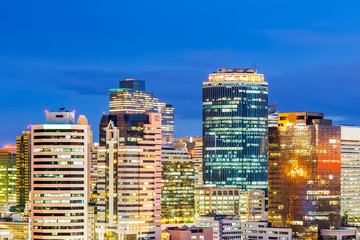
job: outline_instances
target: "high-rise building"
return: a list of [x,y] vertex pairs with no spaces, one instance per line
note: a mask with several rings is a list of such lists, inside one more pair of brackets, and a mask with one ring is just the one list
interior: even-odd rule
[[276,102],[275,104],[269,105],[268,110],[268,126],[271,127],[277,127],[278,125],[278,116],[279,112],[278,109],[278,105]]
[[[171,105],[164,102],[159,101],[159,99],[153,96],[153,94],[145,91],[145,83],[143,80],[133,79],[127,79],[120,81],[120,88],[110,89],[110,115],[115,115],[121,113],[136,113],[157,112],[161,113],[162,117],[162,145],[174,145],[174,109]],[[100,144],[104,143],[104,132],[100,134]]]
[[220,186],[230,185],[237,186],[244,190],[259,189],[264,190],[267,194],[267,171],[268,163],[267,159],[268,109],[268,84],[264,79],[264,75],[257,73],[256,69],[243,69],[235,68],[233,69],[219,69],[217,73],[210,74],[208,81],[203,82],[203,148],[204,160],[203,158],[204,183]]
[[93,131],[92,131],[88,122],[88,120],[85,115],[80,115],[78,119],[77,120],[77,124],[80,125],[84,125],[88,126],[88,142],[89,144],[93,143]]
[[96,191],[97,175],[97,162],[102,160],[103,162],[105,158],[105,150],[103,149],[99,151],[99,144],[97,143],[93,143],[91,144],[90,145],[90,170],[89,172],[90,176],[89,181],[90,179],[90,191],[91,197],[92,199],[96,199],[96,194],[95,189]]
[[343,215],[347,214],[350,221],[353,221],[360,216],[360,126],[341,126],[341,211]]
[[203,183],[203,146],[202,137],[187,137],[183,138],[176,138],[175,141],[175,146],[178,147],[182,146],[187,148],[189,152],[193,159],[194,164],[195,176],[195,186],[201,186]]
[[302,239],[318,239],[320,229],[335,227],[340,227],[340,191],[341,155],[341,135],[339,126],[332,126],[332,121],[324,119],[323,113],[301,112],[295,112],[293,113],[279,113],[279,126],[269,128],[269,220],[273,227],[291,227],[293,231],[294,237]]
[[4,217],[4,214],[9,212],[11,206],[16,206],[16,153],[7,149],[0,149],[0,217]]
[[30,160],[30,151],[31,153],[30,144],[30,131],[23,131],[21,136],[17,136],[16,141],[17,146],[16,163],[16,179],[17,183],[16,186],[16,190],[17,206],[25,207],[26,202],[28,201],[31,187],[30,180],[31,175],[30,173],[31,169]]
[[162,190],[161,195],[161,223],[182,223],[192,221],[194,216],[194,171],[193,160],[187,150],[183,148],[163,147],[162,149],[161,156],[162,160],[161,165],[162,180],[161,181]]
[[96,232],[99,240],[108,239],[131,240],[160,239],[161,233],[161,135],[161,113],[146,113],[144,114],[129,114],[107,115],[103,116],[100,124],[101,128],[107,121],[107,127],[105,127],[105,144],[97,149],[99,156],[97,160],[97,182],[96,186],[97,198],[96,206],[97,212],[97,222]]
[[31,126],[31,207],[31,239],[36,240],[45,239],[49,240],[68,239],[77,239],[85,240],[88,236],[87,232],[88,228],[87,206],[88,200],[88,126],[75,124],[75,112],[46,112],[46,124],[36,125]]

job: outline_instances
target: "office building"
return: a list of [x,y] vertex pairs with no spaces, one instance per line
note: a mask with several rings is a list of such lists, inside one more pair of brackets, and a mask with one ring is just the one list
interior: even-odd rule
[[341,126],[341,211],[343,215],[347,214],[350,221],[355,221],[359,219],[360,215],[360,126]]
[[[120,88],[110,89],[110,115],[115,115],[121,113],[137,113],[156,112],[161,113],[162,123],[162,145],[168,145],[172,146],[174,143],[174,109],[171,105],[164,102],[159,101],[159,99],[153,96],[153,94],[145,91],[145,81],[136,79],[127,79],[120,81]],[[104,141],[104,137],[105,133],[100,133],[100,145],[102,145]]]
[[8,148],[3,148],[5,149],[0,149],[0,218],[3,218],[7,212],[9,212],[10,208],[16,205],[16,153]]
[[202,215],[208,215],[209,213],[213,213],[219,215],[232,215],[239,216],[242,221],[260,221],[264,220],[265,216],[265,192],[261,190],[240,191],[241,189],[234,187],[223,187],[207,186],[203,186],[195,189],[195,216],[198,217]]
[[176,138],[175,141],[175,145],[180,147],[182,144],[182,146],[187,148],[194,161],[195,179],[195,186],[199,186],[203,185],[203,146],[202,137],[186,137],[184,138]]
[[219,234],[220,228],[220,224],[218,219],[214,219],[219,215],[213,214],[210,214],[206,215],[202,215],[195,219],[194,224],[196,227],[207,228],[212,228],[213,230],[213,240],[220,240],[220,232]]
[[161,235],[161,131],[161,113],[146,113],[144,114],[130,114],[106,115],[101,119],[101,124],[107,123],[105,130],[105,145],[98,148],[98,153],[100,156],[97,160],[97,182],[96,186],[97,198],[96,204],[97,214],[96,234],[98,240],[109,239],[130,240],[160,239]]
[[29,223],[27,222],[0,222],[0,240],[28,240],[29,238]]
[[193,221],[194,213],[194,170],[193,159],[186,149],[183,148],[163,147],[161,154],[161,172],[162,176],[161,185],[161,224],[172,223],[184,223]]
[[90,195],[92,200],[91,201],[94,199],[96,199],[96,194],[95,189],[96,191],[97,175],[97,162],[100,161],[104,161],[105,159],[105,152],[104,148],[103,150],[99,152],[99,144],[97,143],[94,143],[90,144],[90,172],[89,170],[90,178],[89,177],[90,185]]
[[264,79],[264,75],[257,73],[257,69],[245,69],[236,68],[232,69],[219,69],[218,72],[210,74],[208,81],[203,82],[203,125],[204,183],[220,186],[231,185],[239,187],[243,190],[259,189],[267,192],[267,171],[268,163],[267,158],[268,108],[268,84]]
[[275,104],[269,105],[268,110],[268,126],[271,127],[277,127],[278,125],[278,116],[279,112],[278,109],[278,105],[276,102]]
[[87,213],[88,189],[88,126],[75,124],[75,112],[46,112],[46,124],[34,125],[31,126],[31,207],[31,239],[36,240],[45,239],[49,240],[66,239],[87,239],[88,221]]
[[27,201],[28,201],[31,187],[30,180],[31,175],[30,173],[31,169],[30,162],[30,151],[31,153],[30,144],[30,131],[23,131],[21,136],[17,136],[16,141],[16,152],[17,150],[16,159],[16,192],[17,206],[24,208]]
[[289,228],[280,228],[270,227],[268,223],[268,222],[263,221],[259,222],[252,222],[251,221],[243,223],[242,230],[242,239],[247,240],[291,240],[292,238],[292,230]]
[[189,227],[185,225],[181,228],[177,227],[169,227],[164,231],[168,234],[166,234],[164,240],[213,240],[213,229],[211,228],[205,228],[193,226]]
[[341,135],[339,126],[332,126],[332,121],[324,119],[323,113],[301,112],[295,112],[293,113],[279,113],[279,127],[269,127],[269,220],[273,227],[292,227],[294,238],[307,239],[318,239],[320,230],[326,228],[336,228],[340,227],[340,196],[341,150]]

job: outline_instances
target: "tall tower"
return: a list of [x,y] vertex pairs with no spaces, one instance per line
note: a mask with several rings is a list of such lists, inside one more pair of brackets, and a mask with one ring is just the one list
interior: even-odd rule
[[11,206],[16,206],[16,153],[12,151],[12,149],[5,148],[0,150],[0,217],[4,218],[4,214],[9,212]]
[[215,184],[219,186],[230,185],[237,186],[244,190],[259,189],[264,190],[267,194],[267,139],[268,127],[267,123],[268,115],[268,83],[264,81],[264,74],[258,74],[256,69],[243,69],[236,68],[232,69],[219,69],[217,73],[213,73],[209,75],[209,80],[203,83],[203,148],[204,160],[203,158],[204,183],[209,184]]
[[[145,81],[136,79],[127,79],[120,81],[120,88],[114,89],[110,89],[110,115],[114,115],[124,113],[139,113],[156,112],[161,113],[162,121],[162,145],[167,145],[171,146],[174,145],[174,109],[171,105],[164,102],[159,101],[159,99],[153,96],[153,94],[145,91]],[[103,142],[105,135],[104,131],[100,133],[100,145]]]
[[355,221],[360,215],[360,126],[341,126],[341,210],[342,214],[347,214],[350,221]]
[[162,223],[182,223],[193,220],[194,214],[194,185],[195,187],[194,161],[186,148],[175,148],[171,147],[167,148],[163,147],[161,152],[162,158],[161,170],[162,176],[162,189],[161,196],[162,200],[161,215]]
[[29,200],[29,195],[31,187],[31,183],[30,181],[31,177],[30,170],[31,172],[30,157],[30,131],[23,131],[21,136],[17,136],[16,141],[17,146],[16,163],[16,177],[17,185],[16,183],[17,201],[17,205],[20,206],[25,207],[26,202]]
[[31,130],[31,198],[32,202],[31,215],[31,239],[47,239],[51,240],[62,239],[87,239],[87,232],[88,174],[88,126],[75,124],[75,113],[71,112],[46,112],[46,124],[36,125],[32,125]]
[[160,219],[161,211],[161,113],[146,113],[144,114],[129,114],[107,115],[103,116],[100,124],[108,124],[105,128],[105,144],[97,149],[98,156],[97,165],[97,182],[96,186],[97,196],[97,225],[96,232],[99,240],[108,239],[117,239],[121,240],[136,239],[161,239]]
[[293,113],[279,113],[279,127],[269,127],[269,219],[273,227],[292,227],[294,236],[298,239],[318,239],[320,229],[327,228],[340,227],[340,194],[341,188],[340,184],[341,162],[341,135],[339,126],[332,126],[331,120],[325,120],[323,113],[301,112]]

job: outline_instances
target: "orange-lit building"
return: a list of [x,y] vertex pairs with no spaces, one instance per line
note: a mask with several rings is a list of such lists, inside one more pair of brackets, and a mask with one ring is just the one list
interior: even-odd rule
[[176,147],[181,148],[187,148],[187,149],[192,157],[193,158],[195,175],[195,185],[200,187],[203,183],[203,142],[202,137],[186,137],[184,138],[176,138],[175,141]]
[[279,113],[279,127],[269,127],[269,219],[273,227],[292,227],[294,238],[301,239],[318,239],[320,229],[335,227],[340,227],[340,199],[341,151],[341,131],[339,126],[332,126],[332,121],[324,119],[323,113],[301,112],[293,113]]

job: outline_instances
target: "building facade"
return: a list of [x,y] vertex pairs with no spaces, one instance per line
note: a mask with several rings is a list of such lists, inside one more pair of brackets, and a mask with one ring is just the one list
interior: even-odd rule
[[3,218],[5,213],[9,212],[11,206],[16,206],[17,201],[16,188],[16,153],[7,149],[0,149],[0,217]]
[[203,144],[202,137],[187,137],[183,138],[177,138],[175,139],[176,147],[178,146],[182,146],[187,148],[194,161],[195,181],[195,186],[199,186],[203,185]]
[[108,123],[105,129],[105,145],[99,147],[98,152],[101,156],[97,159],[97,182],[96,186],[97,198],[96,204],[97,214],[96,234],[98,240],[108,239],[131,240],[137,240],[160,239],[161,235],[161,123],[161,113],[146,113],[144,114],[118,114],[116,118],[117,124],[114,123],[109,115],[103,116],[101,124],[107,119]]
[[341,211],[343,215],[347,214],[350,221],[360,220],[360,126],[341,126]]
[[[156,112],[161,113],[162,117],[162,145],[170,145],[170,146],[174,144],[174,109],[171,105],[164,102],[159,101],[159,99],[153,96],[153,94],[145,91],[145,83],[143,80],[133,79],[127,79],[120,81],[120,88],[112,89],[110,91],[110,114],[115,115],[121,113],[137,113]],[[100,144],[102,144],[104,135],[100,134]]]
[[87,232],[88,228],[87,206],[88,196],[88,129],[86,125],[81,125],[75,124],[75,112],[46,112],[46,124],[36,125],[32,125],[31,130],[31,211],[31,239],[36,240],[47,239],[47,240],[70,239],[85,240],[88,236]]
[[184,223],[193,221],[194,213],[194,162],[191,156],[186,149],[182,148],[163,147],[161,154],[161,172],[162,176],[161,185],[161,213],[162,223]]
[[281,228],[269,227],[268,222],[250,222],[252,221],[243,223],[242,230],[242,239],[247,240],[291,240],[292,238],[292,230],[289,228]]
[[26,202],[29,200],[29,196],[31,187],[30,177],[31,177],[30,171],[31,171],[30,151],[31,153],[30,144],[30,131],[23,131],[21,136],[17,136],[16,141],[16,192],[17,206],[21,207],[25,207]]
[[318,239],[320,229],[336,227],[340,227],[340,191],[341,155],[341,138],[339,126],[332,126],[331,120],[325,120],[323,113],[301,112],[293,113],[279,113],[279,127],[269,128],[269,222],[271,222],[273,227],[292,227],[294,238],[305,239]]
[[219,69],[217,73],[210,74],[208,81],[203,82],[203,151],[204,157],[203,161],[204,179],[204,184],[215,184],[219,186],[231,185],[239,187],[244,190],[261,189],[267,193],[267,168],[268,164],[267,159],[268,105],[268,84],[264,79],[264,75],[257,73],[256,69]]
[[239,216],[242,221],[261,221],[265,219],[265,192],[261,190],[242,191],[241,189],[234,187],[223,187],[207,186],[203,186],[195,189],[195,216],[197,217],[211,213],[219,215],[230,215]]

